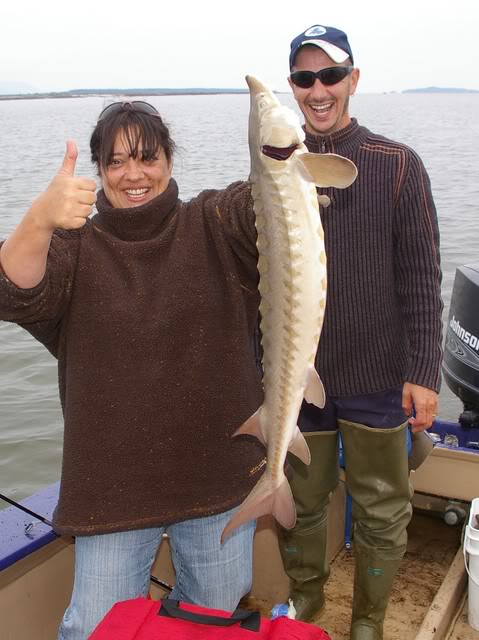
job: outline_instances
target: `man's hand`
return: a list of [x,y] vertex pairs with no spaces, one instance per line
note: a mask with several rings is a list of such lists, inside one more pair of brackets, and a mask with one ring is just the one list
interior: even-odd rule
[[68,229],[77,229],[83,226],[92,212],[96,199],[96,181],[85,178],[75,177],[74,173],[78,153],[76,145],[71,139],[66,142],[66,153],[62,164],[57,174],[53,179],[45,192],[36,199],[27,215],[35,224],[39,228],[50,232],[57,228]]
[[[438,406],[438,394],[434,391],[428,388],[407,382],[403,385],[402,402],[402,407],[405,413],[409,418],[408,422],[411,424],[413,433],[422,431],[431,427],[434,418],[437,414]],[[415,417],[410,417],[415,409]]]

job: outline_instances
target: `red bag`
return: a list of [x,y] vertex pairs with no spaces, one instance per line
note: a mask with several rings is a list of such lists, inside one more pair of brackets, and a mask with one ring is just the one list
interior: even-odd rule
[[224,611],[204,608],[195,605],[185,604],[169,599],[164,599],[160,602],[141,598],[116,603],[89,637],[89,640],[332,640],[325,631],[316,626],[282,617],[272,620],[261,618],[258,612],[237,609],[233,614]]

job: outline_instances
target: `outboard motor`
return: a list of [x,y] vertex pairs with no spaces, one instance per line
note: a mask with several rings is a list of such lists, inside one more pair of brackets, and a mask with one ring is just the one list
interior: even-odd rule
[[464,411],[459,417],[459,422],[465,427],[479,427],[479,264],[473,264],[457,268],[453,287],[447,331],[443,365],[443,372],[446,383],[455,395],[459,397],[464,405]]

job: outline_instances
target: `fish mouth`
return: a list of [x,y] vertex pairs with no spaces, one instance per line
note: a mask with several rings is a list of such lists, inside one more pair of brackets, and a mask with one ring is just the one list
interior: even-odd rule
[[268,145],[263,145],[261,148],[262,153],[268,157],[277,160],[283,161],[288,159],[292,155],[299,145],[295,144],[284,148],[275,147]]

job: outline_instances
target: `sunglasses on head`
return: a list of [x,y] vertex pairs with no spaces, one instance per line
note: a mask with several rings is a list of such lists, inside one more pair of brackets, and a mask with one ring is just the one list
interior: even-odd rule
[[311,88],[317,79],[319,79],[323,85],[331,86],[341,81],[349,75],[355,67],[352,66],[348,66],[344,67],[331,67],[325,68],[317,72],[309,71],[294,71],[290,76],[292,83],[301,88]]
[[159,116],[159,113],[154,106],[144,101],[137,101],[125,102],[116,102],[109,105],[103,109],[98,118],[98,122],[99,122],[110,115],[126,110],[136,111],[152,115]]

